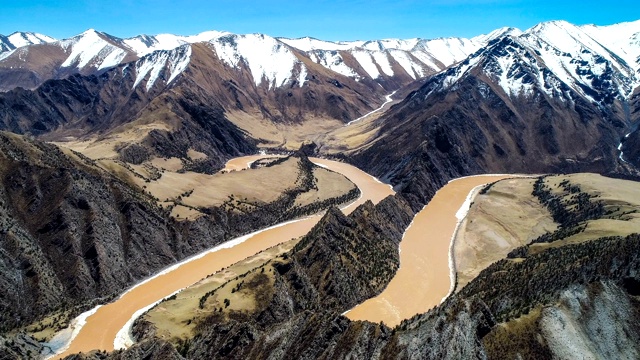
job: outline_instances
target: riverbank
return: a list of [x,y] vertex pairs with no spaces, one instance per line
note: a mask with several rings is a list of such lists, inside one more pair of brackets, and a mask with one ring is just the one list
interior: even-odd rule
[[381,294],[364,302],[347,312],[345,316],[352,320],[367,320],[373,322],[382,322],[392,327],[398,325],[401,321],[419,313],[423,313],[436,306],[450,293],[455,280],[455,262],[451,260],[451,243],[456,229],[472,202],[473,190],[488,183],[510,177],[514,175],[481,175],[455,179],[440,189],[429,203],[415,216],[413,221],[406,231],[400,244],[400,267],[395,276]]
[[[55,356],[60,358],[73,353],[90,351],[96,349],[111,351],[116,345],[126,347],[129,342],[127,326],[141,309],[148,307],[207,276],[270,247],[306,234],[323,216],[320,214],[274,226],[233,240],[195,256],[189,260],[174,266],[131,288],[115,301],[96,309],[95,313],[87,317],[86,324],[82,326],[66,351]],[[313,161],[346,176],[361,190],[361,197],[343,208],[344,213],[348,213],[367,200],[377,203],[385,197],[393,194],[393,190],[387,185],[351,165],[323,159],[314,159]],[[246,164],[252,161],[240,158],[237,162]]]

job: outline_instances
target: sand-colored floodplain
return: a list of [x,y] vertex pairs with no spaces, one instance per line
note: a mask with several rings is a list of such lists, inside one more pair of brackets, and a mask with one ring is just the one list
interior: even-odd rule
[[[324,144],[321,140],[325,134],[336,129],[344,126],[343,122],[332,118],[320,116],[316,116],[306,113],[303,121],[288,124],[276,123],[265,118],[260,112],[248,113],[247,110],[231,111],[225,113],[227,119],[246,132],[254,139],[260,139],[264,142],[258,145],[259,147],[272,148],[276,147],[291,150],[298,150],[302,144],[308,141],[312,141],[318,144]],[[270,114],[277,114],[279,109],[270,109]]]
[[[244,241],[228,249],[221,245],[217,251],[208,252],[203,256],[183,263],[172,270],[147,280],[125,292],[120,298],[97,309],[95,313],[87,318],[86,322],[64,352],[54,357],[61,358],[73,353],[86,352],[96,349],[112,351],[117,334],[127,323],[137,311],[157,302],[181,289],[189,286],[207,276],[270,247],[306,234],[320,219],[322,215],[316,215],[294,222],[290,222],[278,227],[273,227],[246,237]],[[378,181],[366,173],[348,164],[327,160],[314,158],[312,161],[344,175],[360,188],[363,196],[342,210],[346,213],[351,212],[360,204],[369,199],[375,203],[394,193],[391,187]],[[245,164],[251,161],[246,158],[235,160]]]
[[364,302],[347,312],[346,316],[353,320],[368,320],[376,323],[381,321],[390,326],[397,326],[402,320],[427,311],[440,303],[450,292],[451,284],[449,262],[449,254],[452,236],[458,223],[457,213],[473,189],[477,186],[510,177],[507,175],[498,175],[496,176],[473,176],[453,180],[438,191],[433,198],[414,218],[412,223],[406,231],[400,244],[400,267],[395,276],[381,294]]

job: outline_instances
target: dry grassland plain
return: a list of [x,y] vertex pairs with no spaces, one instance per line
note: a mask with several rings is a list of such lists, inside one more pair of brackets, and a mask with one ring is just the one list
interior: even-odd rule
[[[295,189],[301,185],[301,173],[298,159],[292,158],[278,165],[256,169],[247,169],[249,163],[261,159],[271,157],[267,155],[258,155],[233,159],[221,172],[211,175],[182,170],[183,164],[179,158],[154,158],[139,165],[124,163],[118,160],[114,148],[123,141],[127,142],[142,134],[139,130],[134,136],[128,133],[119,133],[114,138],[86,141],[71,141],[56,144],[77,151],[96,160],[101,167],[155,197],[163,207],[171,206],[173,217],[180,220],[192,220],[203,215],[197,208],[203,208],[220,206],[229,201],[240,201],[251,207],[275,201],[286,191]],[[316,180],[317,188],[301,194],[296,198],[295,205],[301,206],[339,196],[351,190],[354,186],[345,176],[322,168],[314,168],[313,175]],[[188,153],[192,159],[201,159],[206,155],[190,149]]]
[[547,209],[531,194],[535,179],[509,179],[497,182],[484,194],[476,195],[466,217],[461,223],[454,241],[454,256],[457,273],[457,289],[459,290],[490,264],[503,258],[513,249],[526,244],[535,238],[547,232],[553,231],[557,227]]
[[[532,194],[535,179],[509,179],[497,182],[484,194],[477,195],[465,219],[461,224],[455,240],[454,256],[457,274],[457,289],[459,290],[492,263],[504,258],[513,249],[528,244],[538,236],[557,230],[557,225],[553,220],[551,213]],[[572,184],[579,186],[581,191],[594,196],[593,201],[602,201],[604,208],[611,213],[598,219],[585,221],[585,230],[560,240],[530,244],[528,253],[535,254],[551,248],[584,242],[608,236],[623,236],[640,232],[640,183],[632,181],[608,178],[597,174],[581,173],[578,174],[551,176],[545,178],[545,184],[551,188],[552,193],[560,194],[561,188],[560,183],[567,180]]]

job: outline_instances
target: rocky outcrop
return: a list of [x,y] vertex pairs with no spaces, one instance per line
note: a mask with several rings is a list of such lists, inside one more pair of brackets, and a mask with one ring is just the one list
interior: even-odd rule
[[[347,217],[338,210],[332,208],[291,252],[273,261],[274,276],[273,295],[265,309],[253,314],[238,313],[226,319],[217,313],[200,320],[199,331],[189,342],[189,347],[182,354],[189,358],[217,357],[250,358],[284,357],[305,358],[332,357],[349,354],[361,356],[374,355],[379,352],[374,343],[381,335],[390,336],[390,330],[384,326],[362,323],[353,323],[338,315],[365,299],[382,291],[398,266],[398,243],[413,214],[407,203],[399,197],[388,197],[375,206],[370,202],[364,204]],[[369,340],[358,339],[363,344],[370,342],[372,349],[355,348],[352,353],[347,345],[353,340],[343,337],[346,331],[358,337],[368,333]],[[148,324],[137,323],[134,330],[139,336],[146,332],[147,336],[143,342],[155,342]]]
[[638,131],[638,120],[640,120],[640,89],[637,89],[631,99],[629,107],[625,109],[632,123],[632,125],[628,132],[628,136],[621,138],[621,142],[622,160],[632,164],[637,168],[640,168],[640,131]]

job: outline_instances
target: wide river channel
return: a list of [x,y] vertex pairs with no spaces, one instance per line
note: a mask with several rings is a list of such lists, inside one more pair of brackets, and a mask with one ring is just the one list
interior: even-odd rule
[[[458,223],[456,214],[471,192],[476,187],[507,176],[476,176],[454,180],[439,190],[430,203],[419,212],[406,232],[400,245],[400,268],[386,289],[380,295],[361,304],[345,315],[354,320],[382,321],[391,326],[397,325],[401,320],[426,311],[441,302],[449,293],[451,286],[449,251],[452,237]],[[322,215],[317,215],[285,223],[238,238],[182,262],[131,288],[115,301],[99,307],[90,316],[83,318],[84,325],[75,324],[75,335],[64,351],[54,355],[58,359],[70,354],[98,349],[110,351],[130,345],[129,328],[133,319],[155,303],[207,276],[270,247],[305,234],[319,221]],[[312,158],[314,163],[344,175],[360,188],[362,196],[341,210],[347,214],[369,199],[375,203],[394,193],[390,186],[379,181],[356,167],[343,163],[322,159]],[[253,161],[267,156],[258,155],[232,159],[225,168],[237,170],[247,167]]]
[[[159,275],[146,280],[131,288],[116,300],[97,308],[94,313],[86,318],[85,323],[68,345],[67,349],[54,357],[60,358],[73,353],[86,352],[96,349],[114,351],[114,344],[119,348],[127,345],[127,328],[124,337],[121,330],[130,325],[132,317],[141,310],[180,290],[193,284],[207,276],[259,252],[288,240],[305,235],[321,218],[321,214],[289,222],[233,240],[196,257],[184,261]],[[361,197],[341,210],[346,213],[350,213],[359,205],[370,199],[374,204],[394,193],[390,186],[379,182],[375,178],[353,166],[343,163],[323,159],[311,158],[314,163],[344,175],[361,189]],[[226,169],[236,169],[246,168],[252,161],[266,157],[258,155],[233,159],[227,164]]]
[[[392,328],[403,320],[427,311],[440,303],[449,293],[455,280],[455,266],[450,252],[452,240],[462,213],[466,215],[473,189],[484,184],[510,177],[506,175],[487,176],[481,175],[454,179],[439,190],[428,204],[414,217],[413,221],[406,231],[400,244],[400,267],[393,278],[383,292],[348,311],[345,315],[352,320],[367,320],[377,323],[381,321]],[[465,205],[467,209],[460,209]]]

